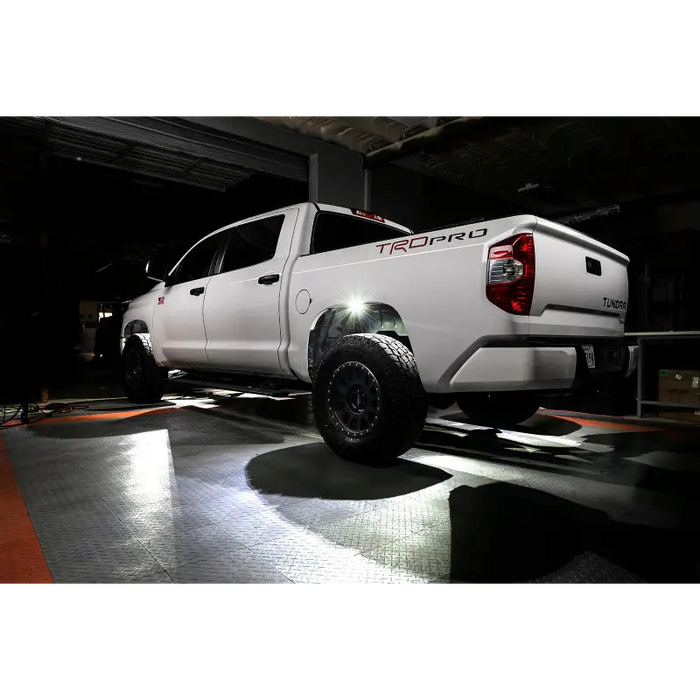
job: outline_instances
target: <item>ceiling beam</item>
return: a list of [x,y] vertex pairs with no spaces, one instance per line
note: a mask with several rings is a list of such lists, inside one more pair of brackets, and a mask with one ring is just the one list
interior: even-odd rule
[[366,132],[376,137],[384,140],[389,145],[405,138],[405,134],[412,128],[382,117],[339,117],[343,123]]
[[160,118],[96,117],[51,117],[43,119],[72,130],[89,132],[124,142],[133,142],[140,146],[148,146],[161,150],[182,154],[249,171],[256,171],[302,181],[307,179],[306,164],[303,159],[262,145],[226,135],[206,132],[186,122],[180,123],[173,119]]
[[533,118],[471,117],[460,117],[441,125],[366,154],[364,160],[367,169],[390,163],[416,153],[423,152],[437,146],[443,148],[450,142],[457,139],[462,141],[490,139],[505,135],[527,123],[534,122]]
[[388,146],[380,148],[365,155],[364,162],[367,169],[387,164],[404,157],[424,151],[431,146],[443,142],[448,138],[464,135],[468,129],[472,128],[474,123],[485,120],[480,117],[461,117],[451,121],[444,125],[427,130],[408,138],[397,141]]

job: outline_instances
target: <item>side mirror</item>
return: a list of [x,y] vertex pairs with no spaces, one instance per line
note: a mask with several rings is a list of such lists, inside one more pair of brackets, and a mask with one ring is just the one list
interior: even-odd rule
[[146,268],[146,274],[147,278],[157,282],[165,282],[166,280],[168,269],[167,262],[164,256],[158,255],[148,261]]

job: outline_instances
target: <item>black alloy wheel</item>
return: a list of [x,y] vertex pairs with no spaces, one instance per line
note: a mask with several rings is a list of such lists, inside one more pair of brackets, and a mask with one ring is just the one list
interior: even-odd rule
[[333,374],[328,390],[328,401],[338,421],[349,436],[356,437],[362,437],[369,434],[377,422],[380,414],[381,400],[381,390],[375,376],[363,363],[352,361],[340,365]]

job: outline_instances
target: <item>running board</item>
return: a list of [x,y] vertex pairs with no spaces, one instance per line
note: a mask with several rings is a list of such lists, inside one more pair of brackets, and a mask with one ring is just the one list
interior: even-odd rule
[[274,387],[251,384],[240,384],[223,380],[217,380],[205,378],[191,378],[185,373],[178,373],[168,377],[168,383],[169,387],[195,387],[203,389],[216,389],[234,392],[243,394],[246,393],[272,397],[290,397],[309,393],[308,387]]

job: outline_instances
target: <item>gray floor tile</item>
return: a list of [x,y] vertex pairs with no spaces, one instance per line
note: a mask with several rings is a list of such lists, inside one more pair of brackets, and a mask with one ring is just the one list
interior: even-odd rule
[[344,548],[327,541],[322,537],[309,532],[274,540],[251,548],[254,553],[296,583],[396,583],[421,582],[420,578],[401,571],[394,571]]
[[363,556],[393,570],[399,570],[427,580],[434,580],[449,575],[451,564],[451,530],[449,524],[443,524],[435,527],[426,529],[401,539],[397,539],[383,546],[364,552]]
[[141,538],[142,544],[159,563],[167,570],[183,566],[205,566],[214,562],[229,562],[232,555],[245,550],[244,545],[232,538],[230,534],[214,525],[181,531],[169,532],[160,532],[153,536]]
[[122,513],[121,519],[133,534],[142,539],[153,539],[161,535],[185,531],[214,525],[215,524],[198,509],[190,505],[185,505],[172,508],[167,508],[159,510],[135,511],[128,513]]
[[167,570],[174,582],[182,583],[291,583],[290,579],[252,553],[246,550],[239,550],[222,559],[203,560],[195,564],[184,564]]
[[43,547],[47,563],[55,582],[94,582],[106,580],[131,580],[160,572],[164,570],[135,537],[131,540],[113,541],[78,541],[71,539],[57,540],[51,543],[50,547]]
[[576,584],[587,583],[601,583],[605,584],[616,583],[644,583],[642,578],[622,568],[591,552],[585,552],[560,569],[549,575],[536,580],[535,583],[572,583]]
[[246,515],[221,516],[217,513],[209,515],[216,524],[237,541],[249,547],[283,537],[293,535],[297,532],[304,529],[302,525],[285,520],[275,511],[265,511],[265,512]]
[[[563,566],[542,564],[538,580],[559,582],[639,580],[639,576],[616,562],[615,546],[621,562],[637,556],[640,571],[654,558],[654,574],[663,579],[668,562],[676,564],[680,581],[698,577],[697,568],[677,568],[696,543],[693,534],[700,530],[696,493],[699,482],[689,455],[695,450],[656,435],[613,435],[610,430],[576,430],[568,434],[591,443],[570,453],[518,452],[517,444],[497,448],[478,440],[462,440],[459,447],[467,457],[421,449],[412,450],[400,465],[381,471],[345,464],[314,438],[294,435],[295,425],[279,429],[256,424],[254,417],[226,415],[187,411],[117,421],[53,424],[3,432],[3,440],[52,574],[60,582],[259,582],[332,583],[358,582],[417,583],[451,580],[453,525],[475,523],[472,542],[464,541],[464,558],[473,544],[476,552],[490,551],[487,530],[496,541],[504,530],[524,529],[523,542],[529,543],[529,513],[554,524],[546,533],[555,540],[559,525],[569,527],[581,508],[601,514],[604,523],[588,533],[590,550]],[[680,525],[694,532],[686,537],[671,530]],[[513,454],[528,457],[520,464],[512,462]]]

